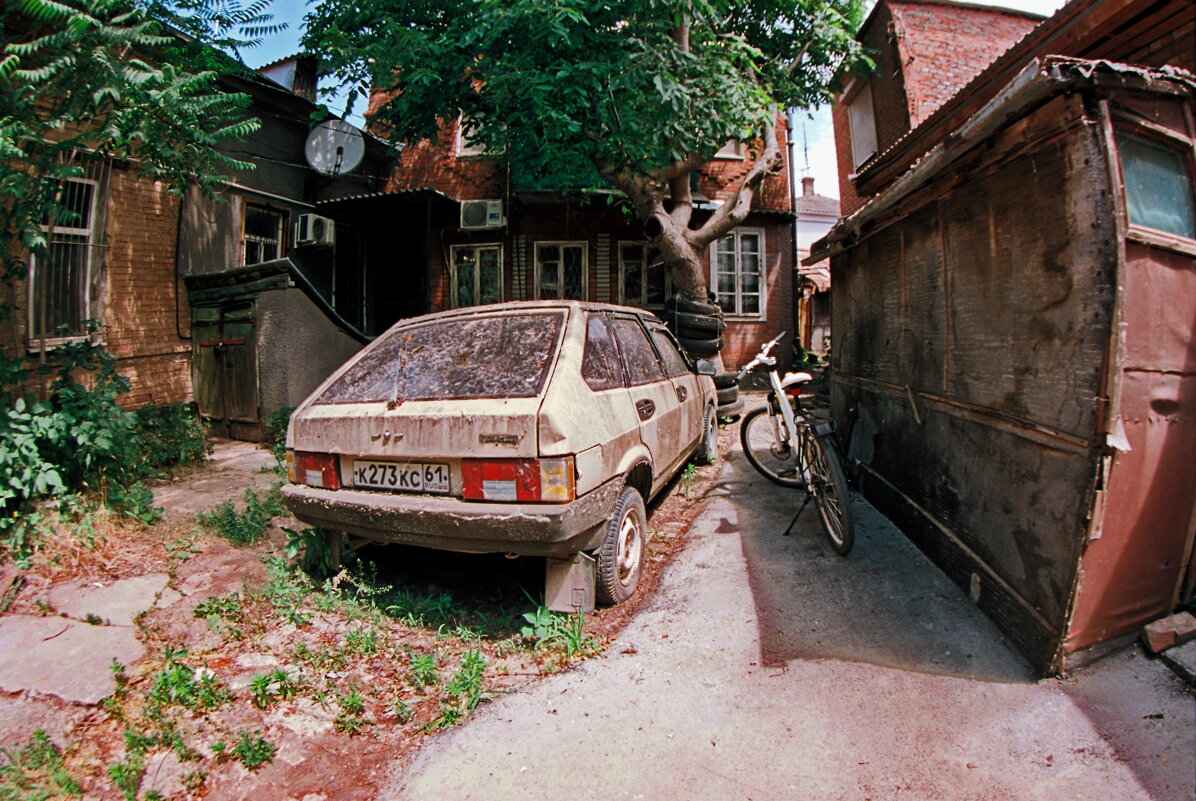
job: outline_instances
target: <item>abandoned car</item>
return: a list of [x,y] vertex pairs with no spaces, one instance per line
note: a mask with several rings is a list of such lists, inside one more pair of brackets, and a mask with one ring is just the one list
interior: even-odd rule
[[528,301],[464,308],[401,321],[337,370],[293,413],[287,437],[288,486],[282,490],[288,506],[299,520],[325,530],[335,550],[345,534],[352,542],[401,543],[451,551],[548,557],[547,591],[564,576],[585,576],[586,602],[572,586],[558,606],[622,602],[636,592],[647,535],[645,505],[692,458],[708,462],[717,452],[713,363],[690,364],[664,326],[652,313],[627,307],[571,301]]

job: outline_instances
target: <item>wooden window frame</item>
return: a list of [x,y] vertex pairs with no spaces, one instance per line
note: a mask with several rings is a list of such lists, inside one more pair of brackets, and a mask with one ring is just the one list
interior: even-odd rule
[[[634,240],[618,240],[617,245],[617,258],[618,302],[622,305],[627,305],[647,309],[663,309],[663,302],[649,304],[646,299],[647,295],[648,283],[646,279],[648,266],[653,260],[649,258],[650,252],[655,251],[659,256],[659,250],[646,242]],[[624,259],[624,246],[637,246],[643,248],[643,258],[641,263],[644,279],[641,284],[641,297],[637,299],[627,297],[625,290],[625,281],[627,260]],[[664,296],[666,300],[672,293],[672,286],[671,275],[666,266],[665,277]]]
[[1187,166],[1189,199],[1196,212],[1196,193],[1193,189],[1193,182],[1196,178],[1196,140],[1138,115],[1117,109],[1112,115],[1112,124],[1109,129],[1112,140],[1111,144],[1115,151],[1116,174],[1121,194],[1121,202],[1127,239],[1151,246],[1166,249],[1190,256],[1196,256],[1196,239],[1135,223],[1130,219],[1129,202],[1125,184],[1125,167],[1116,133],[1121,132],[1155,143],[1176,152]]
[[582,240],[544,240],[533,242],[534,295],[535,299],[565,299],[564,260],[562,256],[561,261],[561,269],[558,279],[557,294],[545,297],[541,277],[541,263],[540,250],[544,246],[575,247],[581,249],[582,263],[582,270],[583,300],[589,300],[589,242]]
[[[241,214],[240,256],[241,266],[250,266],[267,262],[270,259],[248,262],[247,242],[246,226],[249,210],[253,208],[277,215],[278,219],[278,237],[276,241],[277,251],[276,259],[285,257],[287,252],[287,233],[289,217],[289,210],[274,205],[243,198]],[[255,237],[253,241],[263,243],[272,241]]]
[[[748,227],[738,227],[711,243],[709,253],[710,270],[709,275],[711,289],[717,297],[728,293],[720,292],[718,281],[719,268],[718,261],[718,247],[720,242],[730,237],[735,239],[735,273],[734,309],[723,311],[727,317],[745,320],[759,321],[766,318],[768,293],[767,288],[767,258],[766,237],[764,228]],[[743,234],[757,235],[759,243],[759,290],[754,293],[743,292],[741,278],[743,274],[739,241]],[[744,295],[754,295],[759,297],[759,312],[742,312]]]
[[[457,270],[457,255],[460,251],[471,250],[475,252],[475,265],[480,264],[478,256],[479,251],[493,249],[497,255],[498,283],[498,294],[500,303],[505,296],[505,283],[503,259],[503,247],[501,242],[486,242],[451,245],[450,250],[450,287],[451,297],[450,308],[465,308],[459,305],[459,278]],[[473,284],[474,297],[477,302],[471,305],[482,305],[480,298],[480,271],[475,269]]]

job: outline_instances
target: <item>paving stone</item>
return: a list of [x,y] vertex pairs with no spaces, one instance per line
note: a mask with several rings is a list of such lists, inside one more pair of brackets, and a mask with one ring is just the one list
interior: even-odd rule
[[1170,648],[1159,654],[1159,659],[1166,664],[1191,687],[1196,689],[1196,640],[1180,646]]
[[121,580],[106,584],[95,582],[74,582],[53,587],[49,592],[50,603],[56,611],[85,622],[90,614],[113,626],[132,626],[137,615],[153,607],[160,593],[166,588],[168,576],[159,573]]
[[13,615],[0,618],[0,690],[12,693],[25,691],[53,695],[72,703],[94,705],[115,691],[115,683],[110,666],[113,658],[128,666],[145,656],[145,647],[137,638],[133,628],[122,626],[95,626],[61,617],[40,617]]

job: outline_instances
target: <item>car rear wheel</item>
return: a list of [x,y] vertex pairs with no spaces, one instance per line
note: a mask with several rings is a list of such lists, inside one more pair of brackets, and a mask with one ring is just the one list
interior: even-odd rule
[[646,538],[646,514],[643,500],[639,492],[632,487],[625,487],[619,496],[607,525],[606,536],[597,554],[596,594],[599,602],[609,605],[621,603],[631,597],[636,591],[641,571]]

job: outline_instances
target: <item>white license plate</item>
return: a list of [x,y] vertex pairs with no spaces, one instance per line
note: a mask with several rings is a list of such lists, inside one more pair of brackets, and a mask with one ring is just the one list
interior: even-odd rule
[[440,463],[409,463],[355,460],[353,464],[353,482],[355,487],[391,490],[402,492],[416,492],[445,494],[449,492],[449,465]]

